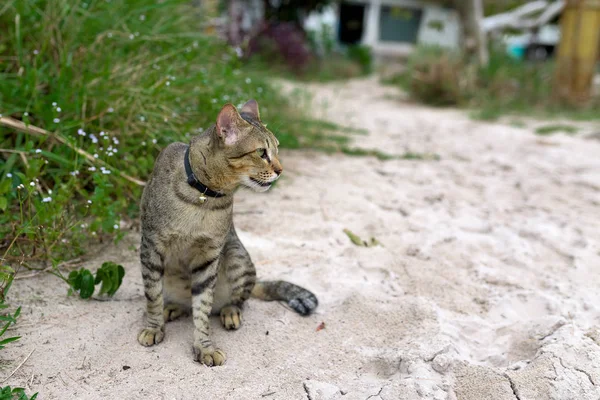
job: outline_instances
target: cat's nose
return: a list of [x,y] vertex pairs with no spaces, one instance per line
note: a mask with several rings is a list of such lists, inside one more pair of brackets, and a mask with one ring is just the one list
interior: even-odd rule
[[282,168],[277,168],[279,169],[274,169],[274,171],[278,176],[281,175],[282,171]]

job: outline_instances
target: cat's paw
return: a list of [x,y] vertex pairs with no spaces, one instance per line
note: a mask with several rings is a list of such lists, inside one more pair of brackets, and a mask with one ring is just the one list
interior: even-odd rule
[[235,330],[239,328],[241,324],[242,316],[242,312],[240,308],[234,305],[230,305],[222,308],[220,312],[220,318],[223,325],[225,329],[230,330]]
[[142,345],[147,347],[152,346],[159,343],[163,341],[164,337],[164,331],[160,329],[156,328],[145,328],[139,333],[138,338],[138,342]]
[[294,298],[288,301],[288,305],[294,310],[301,315],[306,316],[312,313],[316,309],[318,305],[318,301],[316,297],[311,293],[307,291],[308,294]]
[[176,304],[169,304],[165,306],[163,313],[164,318],[165,322],[173,321],[177,319],[185,314],[185,311],[180,305]]
[[199,362],[205,365],[210,367],[215,366],[220,366],[224,364],[226,360],[226,356],[224,352],[220,349],[208,348],[202,348],[194,346],[194,359]]

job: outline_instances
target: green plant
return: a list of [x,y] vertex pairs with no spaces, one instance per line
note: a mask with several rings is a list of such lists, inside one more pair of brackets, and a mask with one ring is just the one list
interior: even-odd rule
[[577,133],[578,129],[577,127],[569,125],[557,124],[553,125],[546,125],[536,128],[535,133],[539,135],[550,135],[554,133],[560,132],[564,132],[570,134]]
[[75,2],[67,0],[10,0],[0,8],[0,25],[5,27],[0,42],[0,115],[0,214],[0,251],[6,251],[6,263],[59,262],[82,254],[89,243],[122,238],[121,221],[136,217],[143,183],[148,177],[159,151],[173,141],[187,141],[213,123],[221,106],[226,103],[239,104],[256,97],[261,107],[261,113],[284,147],[298,147],[307,129],[291,121],[303,117],[296,107],[267,81],[268,76],[244,69],[235,51],[214,38],[200,34],[201,11],[186,0],[124,0]]
[[106,294],[110,297],[114,295],[122,283],[125,272],[123,267],[112,262],[105,262],[96,272],[95,278],[90,271],[84,268],[71,272],[67,280],[70,286],[68,294],[79,292],[79,296],[84,299],[90,298],[93,294],[95,290],[95,285],[101,284],[99,295]]
[[596,112],[600,99],[594,99],[587,107],[578,109],[559,103],[552,98],[552,82],[554,74],[554,66],[552,62],[540,63],[530,63],[516,60],[509,56],[501,44],[493,42],[491,46],[489,63],[481,68],[472,61],[467,60],[460,53],[435,47],[417,47],[408,60],[405,71],[401,74],[385,79],[384,83],[396,85],[407,91],[415,100],[436,106],[455,105],[474,109],[472,116],[477,119],[494,120],[506,114],[522,114],[529,115],[533,113],[548,117],[567,117],[577,119],[599,119],[600,113]]
[[[0,349],[4,348],[6,344],[13,342],[21,338],[18,336],[3,338],[10,326],[16,324],[16,321],[20,314],[22,308],[18,307],[13,313],[7,313],[0,315],[0,319],[2,326],[0,329]],[[0,310],[5,310],[10,307],[6,302],[6,297],[14,279],[14,270],[7,266],[0,266]]]
[[12,388],[9,386],[7,386],[0,388],[0,400],[35,400],[38,394],[37,393],[28,398],[23,388]]
[[357,63],[361,66],[363,74],[369,74],[372,72],[373,64],[373,57],[372,52],[370,47],[363,45],[353,45],[348,47],[347,52],[347,57],[351,60]]

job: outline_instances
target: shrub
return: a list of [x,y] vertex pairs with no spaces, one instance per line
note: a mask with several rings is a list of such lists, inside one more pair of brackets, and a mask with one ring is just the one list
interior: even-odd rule
[[278,136],[282,147],[297,147],[304,126],[291,123],[299,111],[260,75],[244,71],[235,52],[219,41],[201,34],[202,18],[188,0],[125,0],[74,2],[66,0],[23,0],[9,2],[0,9],[0,25],[5,28],[0,43],[0,114],[46,130],[47,135],[0,125],[0,251],[6,252],[6,261],[61,260],[82,253],[86,243],[121,237],[121,221],[136,217],[142,187],[134,182],[146,180],[161,148],[174,141],[186,141],[212,124],[223,103],[238,104],[255,97],[261,106],[261,113]]

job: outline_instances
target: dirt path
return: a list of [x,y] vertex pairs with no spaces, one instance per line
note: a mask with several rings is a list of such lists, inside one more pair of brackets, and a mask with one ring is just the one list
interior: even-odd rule
[[[192,324],[190,318],[168,324],[165,342],[149,350],[138,345],[135,336],[142,323],[144,301],[134,232],[112,252],[102,255],[94,265],[111,258],[127,267],[126,281],[112,302],[84,301],[65,297],[66,287],[51,276],[20,280],[13,286],[10,303],[24,305],[18,332],[24,338],[1,352],[9,364],[3,371],[7,375],[33,350],[30,358],[7,383],[41,392],[40,399],[307,399],[521,399],[598,399],[600,394],[600,141],[560,135],[540,139],[528,130],[471,121],[464,113],[400,104],[372,79],[310,88],[315,93],[314,112],[338,123],[367,129],[370,134],[356,137],[356,145],[398,155],[407,152],[437,154],[441,160],[392,160],[303,152],[283,152],[284,178],[268,195],[240,191],[236,206],[236,225],[263,278],[282,278],[309,287],[322,301],[317,315],[302,319],[279,304],[249,301],[242,330],[226,333],[214,319],[214,339],[230,358],[224,367],[209,369],[191,361]],[[342,231],[347,228],[364,238],[377,237],[383,247],[357,248]],[[326,329],[315,330],[323,320]]]

